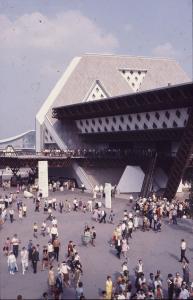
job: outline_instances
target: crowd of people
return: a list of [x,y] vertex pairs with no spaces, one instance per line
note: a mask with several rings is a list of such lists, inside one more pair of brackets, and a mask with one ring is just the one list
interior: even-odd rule
[[[97,247],[98,236],[93,221],[105,226],[104,224],[112,224],[114,227],[112,235],[110,238],[110,246],[115,248],[114,254],[120,261],[120,274],[113,280],[108,274],[104,289],[100,296],[103,299],[186,299],[193,298],[193,288],[191,271],[189,265],[189,260],[186,255],[187,243],[184,239],[181,240],[179,262],[182,264],[181,269],[182,273],[168,274],[167,278],[163,278],[160,270],[146,274],[144,270],[144,262],[139,258],[135,270],[129,270],[129,256],[132,246],[132,239],[136,232],[140,230],[144,232],[152,231],[158,234],[163,228],[163,220],[167,221],[168,227],[172,224],[178,226],[178,218],[188,218],[188,203],[175,199],[170,203],[165,198],[157,197],[154,193],[151,198],[138,198],[135,202],[131,195],[129,209],[124,209],[121,219],[117,223],[117,218],[114,210],[107,211],[103,204],[103,196],[104,190],[99,187],[98,191],[94,190],[91,199],[81,197],[81,193],[72,200],[65,199],[59,201],[53,192],[53,198],[43,199],[41,193],[37,194],[33,199],[33,212],[34,216],[41,212],[42,218],[42,222],[34,222],[32,225],[32,234],[33,238],[29,240],[28,244],[23,244],[22,237],[17,234],[7,238],[4,242],[3,252],[6,259],[10,276],[20,272],[25,276],[26,272],[32,272],[35,274],[40,271],[47,271],[47,276],[48,290],[44,292],[44,299],[61,299],[65,288],[70,287],[74,288],[77,299],[85,299],[84,289],[82,277],[83,273],[83,267],[76,244],[73,240],[69,241],[68,245],[62,245],[60,238],[61,233],[58,229],[58,223],[57,214],[67,214],[72,212],[81,213],[84,221],[84,213],[90,214],[92,224],[84,224],[83,230],[80,234],[83,246]],[[28,208],[23,198],[20,193],[8,193],[0,195],[0,207],[1,223],[10,222],[10,223],[19,222],[28,217]],[[40,237],[44,238],[44,245],[40,247],[39,240]],[[66,253],[61,253],[60,248],[66,246]],[[168,285],[168,291],[164,290],[164,282]]]

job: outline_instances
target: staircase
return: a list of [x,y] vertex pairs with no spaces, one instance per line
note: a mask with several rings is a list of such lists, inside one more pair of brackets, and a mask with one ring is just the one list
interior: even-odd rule
[[151,158],[145,175],[142,186],[140,194],[140,197],[147,197],[151,189],[152,185],[154,172],[156,164],[157,158],[157,151],[152,158]]
[[192,157],[193,139],[193,110],[191,110],[188,120],[187,125],[184,130],[184,133],[181,140],[180,145],[177,152],[176,157],[171,168],[166,188],[164,196],[170,201],[175,197],[178,187],[186,169],[186,168],[190,163]]

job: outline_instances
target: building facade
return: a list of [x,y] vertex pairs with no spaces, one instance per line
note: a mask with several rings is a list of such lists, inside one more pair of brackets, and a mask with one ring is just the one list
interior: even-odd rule
[[[176,99],[172,92],[163,92],[175,86],[188,82],[189,78],[175,60],[170,59],[91,54],[74,58],[63,75],[50,94],[36,116],[36,151],[42,151],[46,149],[75,150],[86,150],[104,153],[110,151],[130,153],[134,156],[137,151],[156,152],[160,149],[165,153],[169,153],[170,157],[175,156],[179,148],[182,133],[182,129],[186,126],[189,116],[189,104],[185,105],[171,102]],[[107,163],[98,169],[96,164],[87,166],[74,163],[72,169],[73,175],[79,183],[83,183],[89,190],[96,184],[103,184],[108,181],[119,186],[122,192],[138,192],[142,187],[146,172],[140,161],[130,158],[125,164],[119,163],[113,168],[112,163]],[[167,170],[161,167],[159,162],[155,167],[153,189],[165,188],[168,180]],[[128,190],[130,179],[135,172],[135,190]],[[173,136],[169,135],[166,140],[165,132],[172,132]],[[130,169],[131,164],[136,170]],[[180,103],[182,97],[178,96]]]

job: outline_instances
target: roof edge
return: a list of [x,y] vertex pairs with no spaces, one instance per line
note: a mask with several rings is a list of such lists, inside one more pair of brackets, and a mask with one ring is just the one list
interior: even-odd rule
[[62,76],[58,81],[55,86],[51,91],[47,98],[44,102],[43,104],[36,115],[36,120],[41,124],[43,124],[45,117],[51,106],[60,93],[63,87],[66,83],[68,79],[80,61],[82,57],[74,57],[71,61],[67,68],[64,72]]
[[10,137],[5,139],[1,139],[0,141],[0,145],[1,144],[13,141],[18,139],[24,136],[29,133],[34,132],[35,134],[35,130],[29,130],[21,134]]

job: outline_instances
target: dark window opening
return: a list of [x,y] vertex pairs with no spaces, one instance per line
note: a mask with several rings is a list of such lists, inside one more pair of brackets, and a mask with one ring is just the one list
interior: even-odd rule
[[95,124],[95,120],[93,118],[92,123],[94,126]]
[[135,124],[135,129],[138,130],[139,128],[137,124]]
[[166,111],[165,115],[167,118],[168,120],[170,116],[170,113],[167,111]]
[[163,121],[162,126],[163,128],[167,128],[167,124],[164,122]]
[[132,118],[129,114],[128,118],[130,122],[132,122]]
[[176,115],[179,119],[181,115],[181,114],[179,110],[176,111]]
[[122,116],[121,115],[120,120],[123,124],[124,120],[124,117]]
[[114,127],[112,125],[111,130],[114,131],[115,131]]
[[149,113],[146,113],[146,118],[149,122],[150,118],[150,117]]
[[176,121],[173,121],[173,127],[176,128],[178,127],[178,123],[177,125]]
[[153,129],[157,129],[157,125],[153,122]]
[[113,121],[116,125],[116,119],[117,118],[113,117]]
[[156,119],[159,120],[160,116],[158,112],[156,112],[155,115]]
[[137,114],[137,120],[140,121],[141,120],[141,116]]
[[109,119],[107,117],[105,120],[107,125],[108,123],[109,125]]
[[119,130],[122,131],[123,130],[121,126],[119,124]]
[[148,129],[148,127],[145,122],[143,126],[144,129]]
[[127,125],[127,129],[129,132],[130,128],[129,125]]

